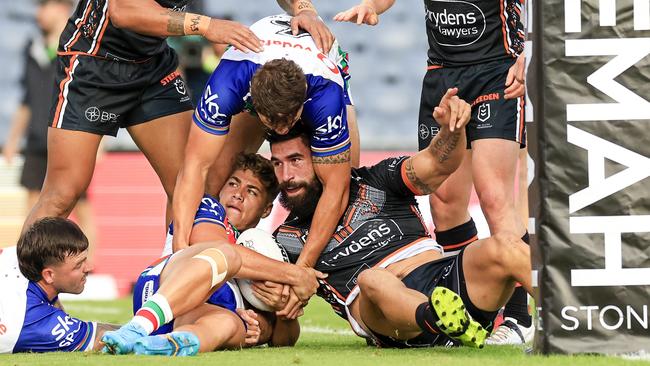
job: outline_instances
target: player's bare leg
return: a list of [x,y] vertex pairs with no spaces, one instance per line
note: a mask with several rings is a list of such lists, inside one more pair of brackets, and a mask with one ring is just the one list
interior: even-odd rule
[[92,208],[92,206],[87,198],[78,199],[76,206],[73,210],[73,214],[76,218],[82,230],[87,236],[89,243],[87,260],[91,265],[94,264],[95,255],[97,248],[97,232],[95,218]]
[[472,142],[472,172],[475,186],[482,210],[485,216],[492,235],[504,232],[512,233],[523,236],[525,230],[517,213],[514,201],[514,191],[515,175],[519,151],[519,144],[515,142],[501,139],[481,139]]
[[415,309],[422,303],[427,301],[427,296],[417,291],[407,288],[402,281],[386,269],[369,269],[362,272],[357,280],[361,290],[357,299],[353,304],[353,314],[358,313],[364,324],[375,332],[398,339],[407,340],[418,336],[422,331],[417,325],[415,317]]
[[143,153],[158,176],[167,196],[166,217],[166,225],[172,220],[171,211],[173,195],[177,175],[183,163],[184,151],[191,121],[192,111],[183,112],[158,118],[154,120],[126,128],[138,147]]
[[472,186],[472,172],[471,168],[472,154],[471,150],[467,150],[466,154],[459,168],[446,179],[435,192],[429,196],[432,217],[436,227],[436,231],[443,231],[451,229],[460,225],[466,222],[471,218],[467,208],[469,204]]
[[174,321],[174,333],[168,334],[144,337],[135,342],[134,349],[135,354],[150,355],[176,355],[181,349],[177,339],[184,340],[188,338],[178,337],[178,334],[188,333],[196,337],[198,341],[194,350],[201,352],[209,352],[219,349],[237,349],[243,347],[246,333],[244,323],[236,314],[229,310],[208,304],[203,304],[178,317]]
[[466,248],[463,254],[463,268],[468,294],[473,304],[481,310],[490,311],[495,311],[499,309],[507,302],[515,288],[516,283],[520,283],[527,292],[532,294],[532,281],[531,270],[530,247],[514,234],[501,233],[475,242]]
[[[178,318],[175,322],[175,331],[188,331],[194,333],[201,341],[200,352],[208,352],[220,349],[238,349],[244,346],[246,331],[243,321],[232,311],[207,304],[204,304]],[[218,326],[219,331],[215,333],[215,326]]]
[[233,116],[225,144],[221,152],[210,169],[208,175],[206,182],[206,192],[216,197],[225,183],[231,171],[235,156],[242,152],[251,153],[256,153],[264,141],[265,134],[263,126],[257,117],[252,116],[248,113],[243,112]]
[[[519,160],[520,146],[517,142],[499,139],[481,139],[473,142],[473,168],[474,182],[481,206],[493,236],[502,233],[511,233],[527,241],[527,233],[515,205],[515,196],[514,189],[516,169]],[[496,330],[494,335],[488,340],[487,344],[523,344],[533,337],[532,319],[528,311],[528,298],[525,289],[517,288],[504,310],[504,323]]]
[[[102,339],[106,346],[106,352],[120,354],[132,352],[135,340],[148,335],[177,316],[184,314],[204,303],[213,292],[238,272],[241,265],[241,258],[229,243],[201,243],[188,248],[173,257],[162,272],[160,278],[160,286],[157,292],[147,300],[137,312],[131,321],[115,332],[107,332]],[[192,344],[188,344],[188,348],[192,348]]]
[[435,239],[445,250],[446,254],[454,254],[470,243],[478,238],[476,226],[469,213],[468,208],[472,187],[472,179],[471,162],[472,154],[471,150],[467,150],[463,161],[457,170],[446,179],[436,191],[429,196],[432,217],[435,227]]
[[97,152],[102,136],[86,132],[49,128],[48,133],[48,155],[47,172],[41,193],[38,200],[27,217],[23,226],[23,231],[30,226],[38,219],[49,216],[62,217],[68,217],[82,193],[86,190],[91,181],[95,166]]
[[28,190],[26,203],[24,215],[27,216],[31,210],[35,205],[38,201],[40,195],[40,191],[36,190]]
[[352,168],[358,168],[360,164],[360,136],[358,124],[356,114],[355,107],[351,105],[346,105],[347,120],[348,126],[350,139],[351,143],[350,154],[350,163]]
[[518,190],[515,202],[516,207],[525,229],[528,230],[529,216],[528,187],[528,150],[526,147],[519,150],[519,154],[517,172],[517,182]]
[[384,269],[368,269],[360,274],[357,282],[361,290],[358,298],[352,305],[352,314],[357,319],[361,319],[364,325],[374,332],[400,340],[409,340],[419,336],[424,332],[437,335],[443,333],[467,346],[482,348],[488,333],[481,325],[469,316],[459,295],[443,287],[435,287],[430,299],[425,295],[412,289],[407,288],[399,278],[389,271]]

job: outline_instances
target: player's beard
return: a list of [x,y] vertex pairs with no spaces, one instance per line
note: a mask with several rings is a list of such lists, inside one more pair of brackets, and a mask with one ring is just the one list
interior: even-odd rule
[[[303,219],[310,218],[314,213],[322,192],[322,185],[316,177],[314,177],[309,181],[297,183],[294,182],[290,183],[282,183],[280,186],[280,191],[279,202],[284,208],[290,211],[291,215]],[[301,194],[290,196],[286,194],[286,188],[300,188],[298,187],[304,188]]]

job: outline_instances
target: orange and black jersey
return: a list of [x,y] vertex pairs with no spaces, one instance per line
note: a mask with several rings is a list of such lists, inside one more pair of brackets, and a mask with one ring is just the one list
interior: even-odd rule
[[[346,318],[345,301],[356,286],[357,278],[362,271],[376,266],[419,245],[430,236],[421,218],[415,198],[415,194],[404,181],[402,167],[406,157],[386,159],[371,167],[364,167],[352,170],[349,204],[333,236],[318,259],[315,268],[329,275],[325,280],[321,280],[318,295],[325,299],[341,317]],[[311,218],[307,219],[292,218],[291,214],[288,220],[275,231],[276,239],[286,250],[291,262],[295,262],[300,254],[307,237]]]
[[[84,54],[128,61],[140,61],[161,53],[168,47],[164,37],[158,37],[142,35],[128,30],[116,28],[111,22],[108,10],[110,0],[81,0],[61,35],[59,43],[59,53],[70,54]],[[162,6],[177,11],[183,11],[192,0],[155,0]]]
[[507,58],[513,58],[523,52],[525,37],[523,22],[524,18],[524,0],[424,0],[425,8],[426,29],[429,43],[428,60],[429,67],[445,67],[464,66]]

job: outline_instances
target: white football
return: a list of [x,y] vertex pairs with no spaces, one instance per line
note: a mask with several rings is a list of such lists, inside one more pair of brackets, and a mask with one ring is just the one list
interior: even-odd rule
[[[246,247],[270,258],[280,261],[288,262],[288,257],[284,249],[280,246],[272,235],[261,229],[255,228],[251,228],[241,233],[235,243]],[[251,305],[257,309],[264,311],[273,311],[273,309],[266,305],[254,295],[252,288],[252,281],[244,279],[236,279],[242,295]]]

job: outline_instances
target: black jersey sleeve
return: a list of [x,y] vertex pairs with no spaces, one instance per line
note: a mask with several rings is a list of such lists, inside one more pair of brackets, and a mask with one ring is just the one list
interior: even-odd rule
[[385,159],[373,166],[360,168],[353,171],[353,175],[364,180],[364,182],[374,187],[390,193],[397,196],[413,197],[418,193],[413,191],[405,180],[403,173],[403,164],[410,157],[406,156]]

